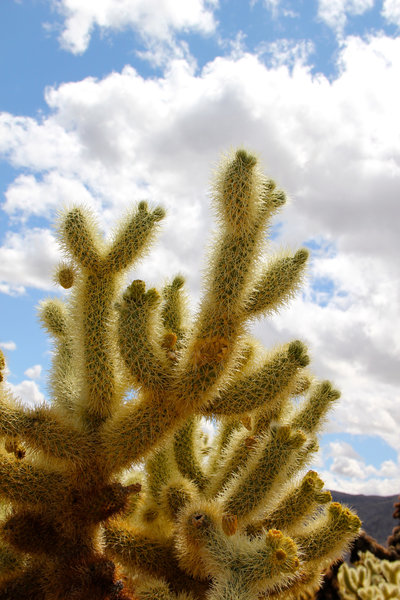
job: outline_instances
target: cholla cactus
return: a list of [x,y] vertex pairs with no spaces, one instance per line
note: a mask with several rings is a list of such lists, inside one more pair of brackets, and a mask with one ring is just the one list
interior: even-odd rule
[[368,551],[364,553],[360,553],[360,559],[356,566],[351,567],[344,563],[340,568],[338,574],[338,578],[340,594],[343,600],[379,600],[400,599],[400,561],[391,562],[385,559],[381,560]]
[[[123,273],[145,252],[165,212],[160,208],[151,211],[143,201],[124,221],[109,244],[102,239],[93,216],[77,206],[61,215],[58,232],[67,260],[57,271],[58,282],[72,291],[67,301],[47,300],[40,307],[40,318],[56,344],[51,378],[52,402],[33,409],[24,408],[1,384],[0,431],[4,439],[0,460],[0,494],[8,506],[1,528],[0,571],[0,600],[252,600],[258,598],[295,598],[303,590],[318,587],[321,570],[342,554],[359,529],[359,518],[330,498],[316,472],[303,470],[318,445],[315,436],[328,409],[340,395],[329,382],[315,382],[306,370],[309,360],[304,344],[296,340],[268,352],[259,348],[246,331],[252,319],[279,309],[299,288],[309,252],[304,249],[263,262],[262,253],[268,220],[284,203],[286,196],[258,171],[256,158],[242,149],[224,161],[215,182],[214,199],[220,230],[213,249],[203,297],[194,323],[188,324],[182,276],[175,277],[160,293],[137,280],[121,291]],[[211,447],[201,432],[201,418],[212,418],[218,430]]]

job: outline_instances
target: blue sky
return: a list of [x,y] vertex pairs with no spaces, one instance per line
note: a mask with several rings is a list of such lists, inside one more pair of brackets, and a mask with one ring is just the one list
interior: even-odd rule
[[194,302],[199,298],[201,257],[213,221],[208,206],[209,174],[223,151],[244,144],[258,153],[268,173],[289,192],[290,202],[273,224],[270,252],[307,245],[313,253],[304,291],[280,314],[257,324],[253,331],[267,347],[298,337],[308,342],[316,376],[334,380],[343,397],[327,423],[317,464],[329,487],[355,493],[396,494],[400,489],[399,301],[398,239],[400,164],[399,81],[400,69],[400,3],[395,0],[257,0],[190,0],[173,2],[165,0],[85,0],[1,0],[0,11],[0,345],[7,355],[10,385],[28,403],[39,402],[46,393],[46,373],[50,365],[51,346],[36,320],[35,309],[40,299],[58,293],[50,274],[60,256],[51,226],[58,209],[69,202],[83,202],[99,211],[105,233],[132,200],[145,198],[167,207],[169,217],[157,246],[137,272],[154,286],[180,271],[186,274]]

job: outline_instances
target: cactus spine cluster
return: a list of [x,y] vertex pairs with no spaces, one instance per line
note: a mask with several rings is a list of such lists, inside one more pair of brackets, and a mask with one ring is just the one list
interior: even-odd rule
[[[304,468],[318,445],[315,437],[327,412],[340,395],[328,381],[316,382],[306,369],[309,361],[305,344],[294,340],[267,353],[247,333],[252,319],[276,310],[291,297],[300,285],[308,253],[306,249],[263,261],[265,234],[270,219],[285,203],[285,195],[259,171],[255,156],[242,149],[224,160],[214,184],[214,201],[220,231],[215,239],[201,302],[195,319],[189,323],[182,276],[175,277],[159,292],[136,279],[123,291],[123,275],[147,249],[165,212],[159,208],[151,211],[144,201],[123,221],[110,243],[103,240],[92,214],[76,206],[61,215],[57,232],[67,260],[55,274],[61,286],[72,289],[66,300],[52,299],[41,303],[40,320],[55,342],[51,380],[52,402],[30,409],[24,406],[1,384],[0,431],[3,441],[0,457],[0,495],[6,505],[0,533],[0,600],[251,600],[259,598],[296,598],[302,590],[318,588],[321,571],[342,554],[361,526],[358,517],[332,499],[317,474]],[[212,418],[218,430],[211,446],[203,436],[201,419]]]

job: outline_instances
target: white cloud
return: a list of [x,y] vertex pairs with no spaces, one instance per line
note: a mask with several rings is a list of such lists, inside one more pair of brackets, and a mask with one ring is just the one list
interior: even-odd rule
[[89,206],[96,207],[92,196],[81,182],[68,176],[62,176],[57,171],[53,170],[44,175],[41,180],[32,175],[20,174],[9,187],[5,194],[6,200],[2,207],[4,211],[10,215],[15,215],[24,221],[30,216],[44,216],[48,218],[50,214],[54,214],[54,210],[61,206],[74,203]]
[[65,128],[62,122],[58,123],[50,117],[42,121],[27,117],[14,116],[8,113],[0,113],[0,151],[10,162],[15,167],[23,166],[35,170],[45,170],[56,165],[61,169],[69,169],[76,160],[80,149],[80,144],[74,135],[74,132]]
[[65,49],[77,54],[83,53],[88,47],[94,27],[98,27],[103,31],[111,30],[118,31],[129,28],[134,30],[145,39],[160,40],[167,42],[171,40],[175,32],[182,31],[198,31],[204,34],[209,34],[215,30],[216,24],[214,19],[213,10],[217,5],[217,0],[118,0],[87,0],[83,2],[79,0],[53,0],[54,5],[64,18],[64,27],[60,39],[61,44]]
[[360,460],[361,458],[360,456],[349,443],[342,441],[337,441],[329,443],[329,455],[335,458],[343,457],[354,460]]
[[385,496],[397,494],[400,487],[400,473],[398,468],[396,476],[384,477],[385,478],[372,477],[365,479],[359,479],[356,477],[344,477],[325,470],[319,471],[320,476],[324,482],[327,489],[339,491],[344,491],[350,494],[379,495]]
[[31,379],[36,379],[40,378],[42,370],[42,365],[38,364],[27,369],[24,373],[25,375]]
[[280,66],[292,66],[300,64],[305,65],[309,62],[309,58],[315,51],[315,46],[311,40],[292,40],[284,38],[268,43],[263,42],[257,47],[256,52],[261,56],[266,56],[269,66],[276,68]]
[[[278,10],[280,6],[281,2],[281,0],[264,0],[264,4],[268,10],[272,12],[273,17],[276,18],[278,14]],[[255,4],[255,2],[252,3]]]
[[[280,239],[295,248],[308,240],[319,240],[332,246],[332,251],[315,251],[310,273],[317,281],[327,277],[332,283],[332,290],[318,293],[325,305],[318,305],[312,278],[305,291],[290,307],[255,328],[266,344],[298,337],[307,340],[315,369],[319,377],[332,378],[342,391],[342,399],[329,425],[330,429],[358,433],[373,430],[399,452],[398,424],[400,417],[398,361],[400,357],[398,299],[400,292],[397,257],[399,252],[398,224],[399,216],[400,154],[397,133],[400,129],[400,91],[397,85],[400,73],[400,40],[378,35],[363,41],[354,37],[346,38],[341,51],[339,76],[332,81],[312,74],[305,64],[266,66],[258,57],[238,51],[235,57],[216,58],[198,74],[186,60],[173,61],[162,77],[144,80],[130,66],[99,81],[92,78],[46,90],[51,113],[40,121],[5,114],[0,122],[0,149],[10,162],[26,172],[9,187],[4,207],[10,216],[25,219],[26,228],[32,215],[46,215],[72,196],[91,204],[99,213],[105,231],[133,201],[147,199],[168,209],[160,241],[135,274],[155,286],[178,271],[187,272],[191,292],[198,296],[203,251],[212,220],[206,196],[209,169],[223,149],[243,144],[258,151],[268,171],[289,193],[291,200],[278,218],[281,222]],[[50,269],[58,257],[54,241],[48,230],[23,230],[8,235],[0,249],[0,279],[4,289],[17,291],[28,285],[49,289]]]
[[43,403],[45,401],[45,397],[35,382],[31,380],[24,380],[16,385],[8,383],[7,384],[14,397],[20,399],[22,403],[30,407],[34,407],[39,404]]
[[361,15],[374,6],[374,0],[318,0],[318,17],[339,34],[342,33],[347,21],[347,16],[356,16]]
[[54,268],[61,256],[54,238],[48,229],[36,228],[19,232],[11,232],[6,235],[4,243],[0,247],[0,278],[1,292],[9,294],[22,294],[27,286],[48,290],[54,288],[51,277]]
[[[329,444],[329,450],[321,450],[313,461],[313,467],[317,468],[327,488],[333,490],[340,490],[352,494],[366,494],[389,495],[397,494],[400,482],[400,462],[396,463],[392,460],[384,460],[378,468],[366,463],[350,444],[342,441],[337,441]],[[327,458],[333,458],[329,470],[324,467]]]
[[382,10],[382,14],[385,19],[390,23],[400,26],[400,5],[398,0],[384,0]]
[[13,341],[8,341],[6,342],[0,342],[0,348],[1,348],[7,351],[12,351],[16,350],[16,343]]
[[333,464],[331,468],[331,472],[339,476],[343,476],[352,478],[358,480],[362,480],[367,477],[367,473],[365,468],[361,461],[348,457],[340,456],[334,459]]

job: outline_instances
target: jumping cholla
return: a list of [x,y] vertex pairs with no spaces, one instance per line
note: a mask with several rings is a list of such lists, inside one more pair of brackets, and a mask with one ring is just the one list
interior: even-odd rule
[[[256,157],[241,149],[223,161],[213,188],[219,231],[213,246],[200,307],[192,323],[188,322],[183,277],[177,276],[159,292],[136,279],[122,292],[123,275],[147,249],[165,212],[160,208],[151,211],[144,201],[122,223],[110,244],[101,237],[93,215],[77,206],[61,214],[58,236],[68,260],[57,269],[57,282],[71,290],[68,300],[52,299],[42,302],[39,315],[55,346],[50,384],[52,401],[30,409],[13,397],[5,384],[1,382],[0,429],[3,442],[0,458],[0,493],[4,506],[0,550],[0,600],[256,600],[262,598],[298,598],[303,591],[319,588],[320,572],[343,553],[360,528],[359,518],[334,501],[316,473],[304,469],[317,448],[316,434],[329,408],[340,396],[328,381],[316,382],[306,369],[309,361],[305,344],[296,340],[266,352],[247,333],[251,321],[276,310],[293,296],[300,284],[308,256],[307,249],[265,260],[263,254],[267,221],[284,205],[286,195],[258,170]],[[200,426],[204,418],[212,419],[217,433],[210,444]]]

